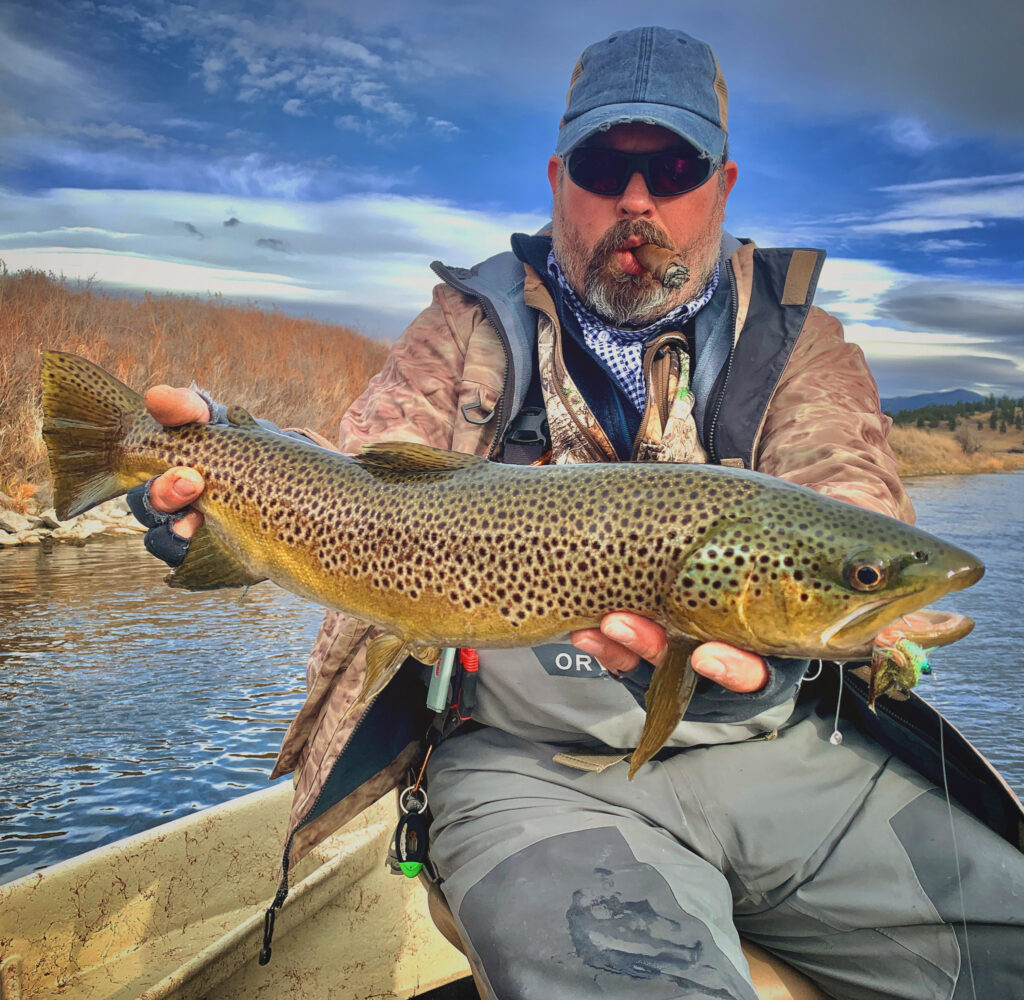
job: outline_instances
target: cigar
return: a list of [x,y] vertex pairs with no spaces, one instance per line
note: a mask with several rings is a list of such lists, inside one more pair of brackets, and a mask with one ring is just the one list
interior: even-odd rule
[[654,278],[662,283],[666,288],[677,288],[683,285],[689,274],[688,268],[676,252],[648,243],[632,248],[632,252],[640,265],[649,271]]

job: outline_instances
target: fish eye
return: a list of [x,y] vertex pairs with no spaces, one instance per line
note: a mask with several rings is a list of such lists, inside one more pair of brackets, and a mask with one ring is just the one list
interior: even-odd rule
[[849,565],[847,571],[848,581],[854,589],[862,591],[872,591],[881,586],[886,580],[886,569],[880,562],[862,559],[852,561]]

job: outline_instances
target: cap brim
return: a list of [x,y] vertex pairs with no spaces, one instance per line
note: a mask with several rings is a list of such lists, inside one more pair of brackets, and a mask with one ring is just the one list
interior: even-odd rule
[[662,104],[646,103],[626,103],[604,106],[585,113],[563,125],[559,132],[555,154],[563,157],[576,146],[594,134],[619,124],[640,123],[662,126],[676,133],[714,161],[720,161],[725,148],[726,134],[718,125],[695,113]]

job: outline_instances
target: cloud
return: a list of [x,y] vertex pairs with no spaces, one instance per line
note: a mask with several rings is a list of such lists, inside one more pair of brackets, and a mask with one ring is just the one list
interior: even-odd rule
[[[154,191],[60,189],[33,196],[0,191],[0,232],[23,234],[21,238],[0,239],[0,255],[10,269],[37,267],[74,278],[91,278],[115,287],[195,293],[213,292],[266,303],[299,306],[336,319],[359,318],[372,331],[394,336],[428,302],[435,279],[428,266],[438,255],[452,263],[468,265],[507,248],[511,231],[536,231],[547,219],[529,214],[471,211],[438,200],[375,194],[313,202],[295,202],[284,198],[248,197]],[[60,225],[26,226],[28,220],[60,220]],[[225,217],[246,219],[245,224],[225,226]],[[275,251],[273,270],[268,272],[266,250]],[[109,235],[115,232],[132,233],[130,240]],[[207,236],[197,241],[189,227]],[[76,233],[58,228],[70,222]]]
[[939,388],[973,387],[985,392],[992,388],[1018,395],[1024,393],[1024,286],[1019,284],[926,278],[897,269],[883,262],[829,257],[823,266],[816,302],[843,321],[846,338],[861,346],[885,396]]
[[876,214],[871,221],[849,219],[848,231],[853,233],[902,235],[935,232],[979,229],[993,222],[1008,220],[1019,223],[1024,216],[1024,175],[1016,173],[948,178],[919,183],[886,186],[879,189],[881,193],[891,196],[897,203],[894,207]]
[[893,143],[914,153],[921,154],[931,152],[941,143],[920,120],[909,117],[892,119],[888,124],[888,134]]
[[965,249],[970,247],[983,245],[977,241],[970,241],[953,238],[948,239],[930,239],[922,241],[918,246],[920,250],[931,253],[934,252],[946,252],[953,250]]
[[435,133],[446,139],[451,138],[463,131],[459,126],[448,120],[436,118],[432,116],[427,116],[427,122]]
[[918,329],[971,334],[1002,343],[1024,352],[1024,286],[975,281],[930,279],[908,281],[885,290],[877,299],[877,315],[884,319],[894,319]]
[[306,117],[309,113],[302,100],[296,98],[292,98],[285,101],[281,109],[287,114],[297,117]]

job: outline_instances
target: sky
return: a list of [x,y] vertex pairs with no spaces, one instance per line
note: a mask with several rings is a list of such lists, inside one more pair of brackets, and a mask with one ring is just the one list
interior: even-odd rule
[[847,337],[863,347],[884,397],[958,387],[1024,396],[1024,6],[1002,0],[878,0],[636,1],[434,0],[204,2],[0,0],[0,260],[12,271],[33,267],[119,291],[212,294],[349,324],[381,339],[392,339],[430,299],[432,259],[467,266],[507,247],[510,232],[537,230],[551,215],[546,170],[572,69],[582,49],[618,29],[661,22],[712,44],[730,88],[730,151],[740,170],[725,227],[762,245],[819,247],[829,251],[816,301],[844,321]]

